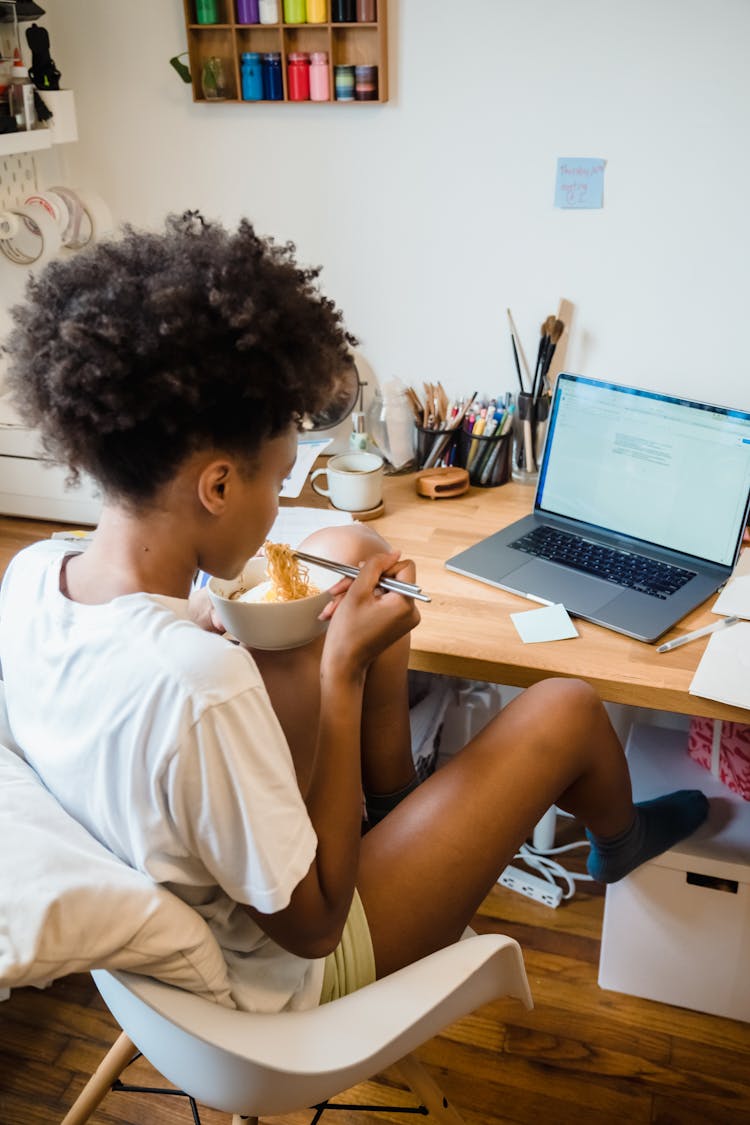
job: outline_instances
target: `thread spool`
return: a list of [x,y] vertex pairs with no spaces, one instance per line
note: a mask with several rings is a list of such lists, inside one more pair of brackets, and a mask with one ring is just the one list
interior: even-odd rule
[[16,265],[40,269],[59,253],[61,246],[61,238],[57,223],[45,210],[37,205],[28,206],[24,204],[1,213],[10,233],[0,240],[0,250],[6,259]]
[[18,216],[12,211],[0,211],[0,240],[7,239],[12,239],[18,232],[20,221]]
[[59,197],[67,207],[69,215],[68,223],[62,234],[62,244],[65,249],[74,251],[82,249],[89,244],[112,230],[112,219],[109,209],[101,198],[93,192],[59,186],[54,186],[44,191],[46,196]]

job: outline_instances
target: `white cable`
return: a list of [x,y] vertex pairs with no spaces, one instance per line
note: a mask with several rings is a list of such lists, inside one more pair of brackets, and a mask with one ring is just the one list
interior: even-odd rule
[[557,886],[556,880],[563,882],[565,889],[563,895],[564,900],[572,898],[576,890],[575,883],[581,881],[592,881],[592,877],[587,874],[580,874],[569,871],[559,863],[549,857],[554,854],[563,853],[577,848],[590,846],[588,839],[549,849],[536,849],[532,845],[522,844],[514,858],[523,860],[529,868],[535,871],[544,879],[551,884]]

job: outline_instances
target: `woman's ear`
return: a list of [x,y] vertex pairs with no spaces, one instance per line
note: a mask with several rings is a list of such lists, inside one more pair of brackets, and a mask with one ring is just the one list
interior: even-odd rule
[[224,459],[212,461],[203,467],[198,478],[197,492],[199,501],[208,514],[215,516],[223,514],[227,501],[227,495],[234,470],[232,464]]

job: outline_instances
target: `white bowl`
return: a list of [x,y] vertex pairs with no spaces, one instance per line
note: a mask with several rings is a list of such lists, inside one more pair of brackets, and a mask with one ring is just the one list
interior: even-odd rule
[[321,593],[288,602],[249,601],[230,596],[239,590],[250,591],[267,581],[265,557],[249,559],[238,578],[228,581],[212,577],[207,587],[211,600],[222,623],[229,633],[249,647],[267,650],[281,650],[299,647],[306,644],[325,631],[328,623],[318,620],[319,614],[330,599],[328,590],[340,577],[333,572],[313,566],[308,567],[310,581]]

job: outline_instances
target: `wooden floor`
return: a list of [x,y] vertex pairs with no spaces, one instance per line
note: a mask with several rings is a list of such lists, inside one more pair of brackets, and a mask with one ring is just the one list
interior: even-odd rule
[[[512,1001],[490,1004],[424,1046],[417,1054],[470,1125],[569,1125],[653,1124],[664,1125],[750,1124],[750,1025],[599,990],[596,982],[603,899],[600,889],[588,887],[555,911],[499,887],[488,898],[474,928],[511,934],[521,942],[536,1006],[529,1014]],[[0,1125],[47,1125],[58,1122],[115,1037],[117,1029],[86,975],[63,979],[46,991],[19,990],[0,1006]],[[96,1125],[192,1125],[191,1109],[182,1098],[111,1092],[91,1120]],[[351,1104],[414,1105],[409,1095],[386,1075],[337,1099]],[[324,1116],[322,1125],[372,1125],[423,1120],[418,1117],[342,1111]],[[140,1062],[131,1067],[132,1084],[164,1084],[147,1064]],[[307,1125],[313,1114],[307,1111],[274,1120],[280,1125]],[[227,1116],[201,1108],[202,1125],[228,1125]]]

